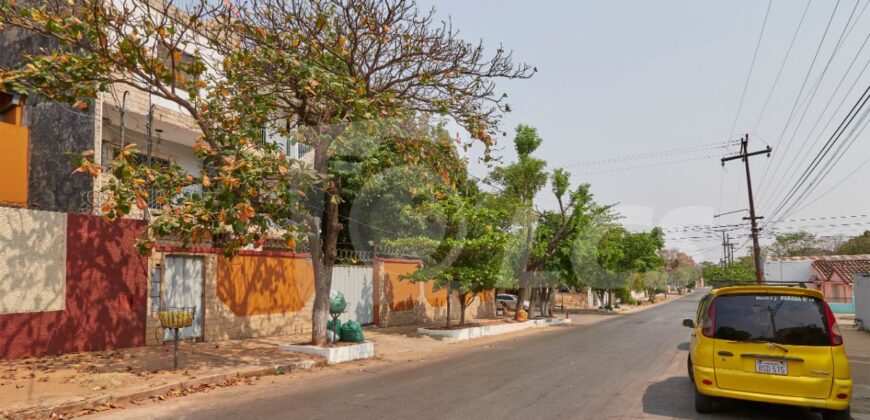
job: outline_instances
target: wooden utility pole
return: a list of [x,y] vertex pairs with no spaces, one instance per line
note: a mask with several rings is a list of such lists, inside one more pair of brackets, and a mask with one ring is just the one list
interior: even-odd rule
[[763,150],[752,152],[748,151],[749,134],[745,134],[744,138],[741,141],[741,149],[739,154],[721,159],[723,167],[725,162],[738,159],[742,159],[745,165],[750,216],[743,219],[751,221],[751,235],[753,242],[753,250],[755,265],[757,283],[761,284],[764,280],[763,268],[761,258],[761,250],[759,242],[759,229],[756,221],[764,217],[756,216],[755,211],[754,201],[748,157],[765,154],[769,157],[773,149],[769,146]]

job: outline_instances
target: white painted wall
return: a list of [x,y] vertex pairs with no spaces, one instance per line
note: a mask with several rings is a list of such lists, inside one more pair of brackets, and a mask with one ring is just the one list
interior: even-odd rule
[[764,266],[765,279],[769,281],[804,282],[810,282],[812,279],[812,260],[802,260],[800,261],[765,261]]
[[67,217],[65,213],[48,212],[6,207],[0,207],[0,313],[20,313],[65,310],[66,250]]
[[855,306],[855,313],[856,319],[862,320],[865,328],[870,328],[870,274],[866,274],[862,275],[856,275],[853,279],[854,283],[853,290]]

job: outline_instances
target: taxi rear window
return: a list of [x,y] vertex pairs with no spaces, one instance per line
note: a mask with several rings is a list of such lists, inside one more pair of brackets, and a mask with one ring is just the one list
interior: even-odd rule
[[830,346],[826,316],[826,310],[822,301],[814,297],[790,295],[766,295],[726,295],[717,297],[715,301],[715,338],[724,340],[772,342],[780,344],[818,346]]

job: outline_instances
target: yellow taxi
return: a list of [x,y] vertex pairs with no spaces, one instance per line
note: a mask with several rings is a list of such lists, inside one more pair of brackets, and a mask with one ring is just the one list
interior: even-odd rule
[[720,397],[808,407],[821,410],[824,419],[849,419],[852,384],[849,365],[836,319],[820,291],[795,287],[755,285],[726,287],[713,290],[699,302],[695,319],[683,319],[683,325],[692,329],[688,369],[689,377],[695,385],[695,410],[700,413],[711,412],[715,399]]

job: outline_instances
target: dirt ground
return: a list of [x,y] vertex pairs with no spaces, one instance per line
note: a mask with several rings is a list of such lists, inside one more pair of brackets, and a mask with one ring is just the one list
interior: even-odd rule
[[172,371],[172,343],[157,347],[146,347],[105,352],[79,353],[56,356],[0,361],[0,413],[10,413],[36,406],[53,406],[58,404],[94,398],[122,389],[131,391],[147,389],[183,380],[255,366],[277,366],[311,358],[310,356],[277,349],[277,344],[282,338],[272,338],[209,343],[179,343],[179,370]]

